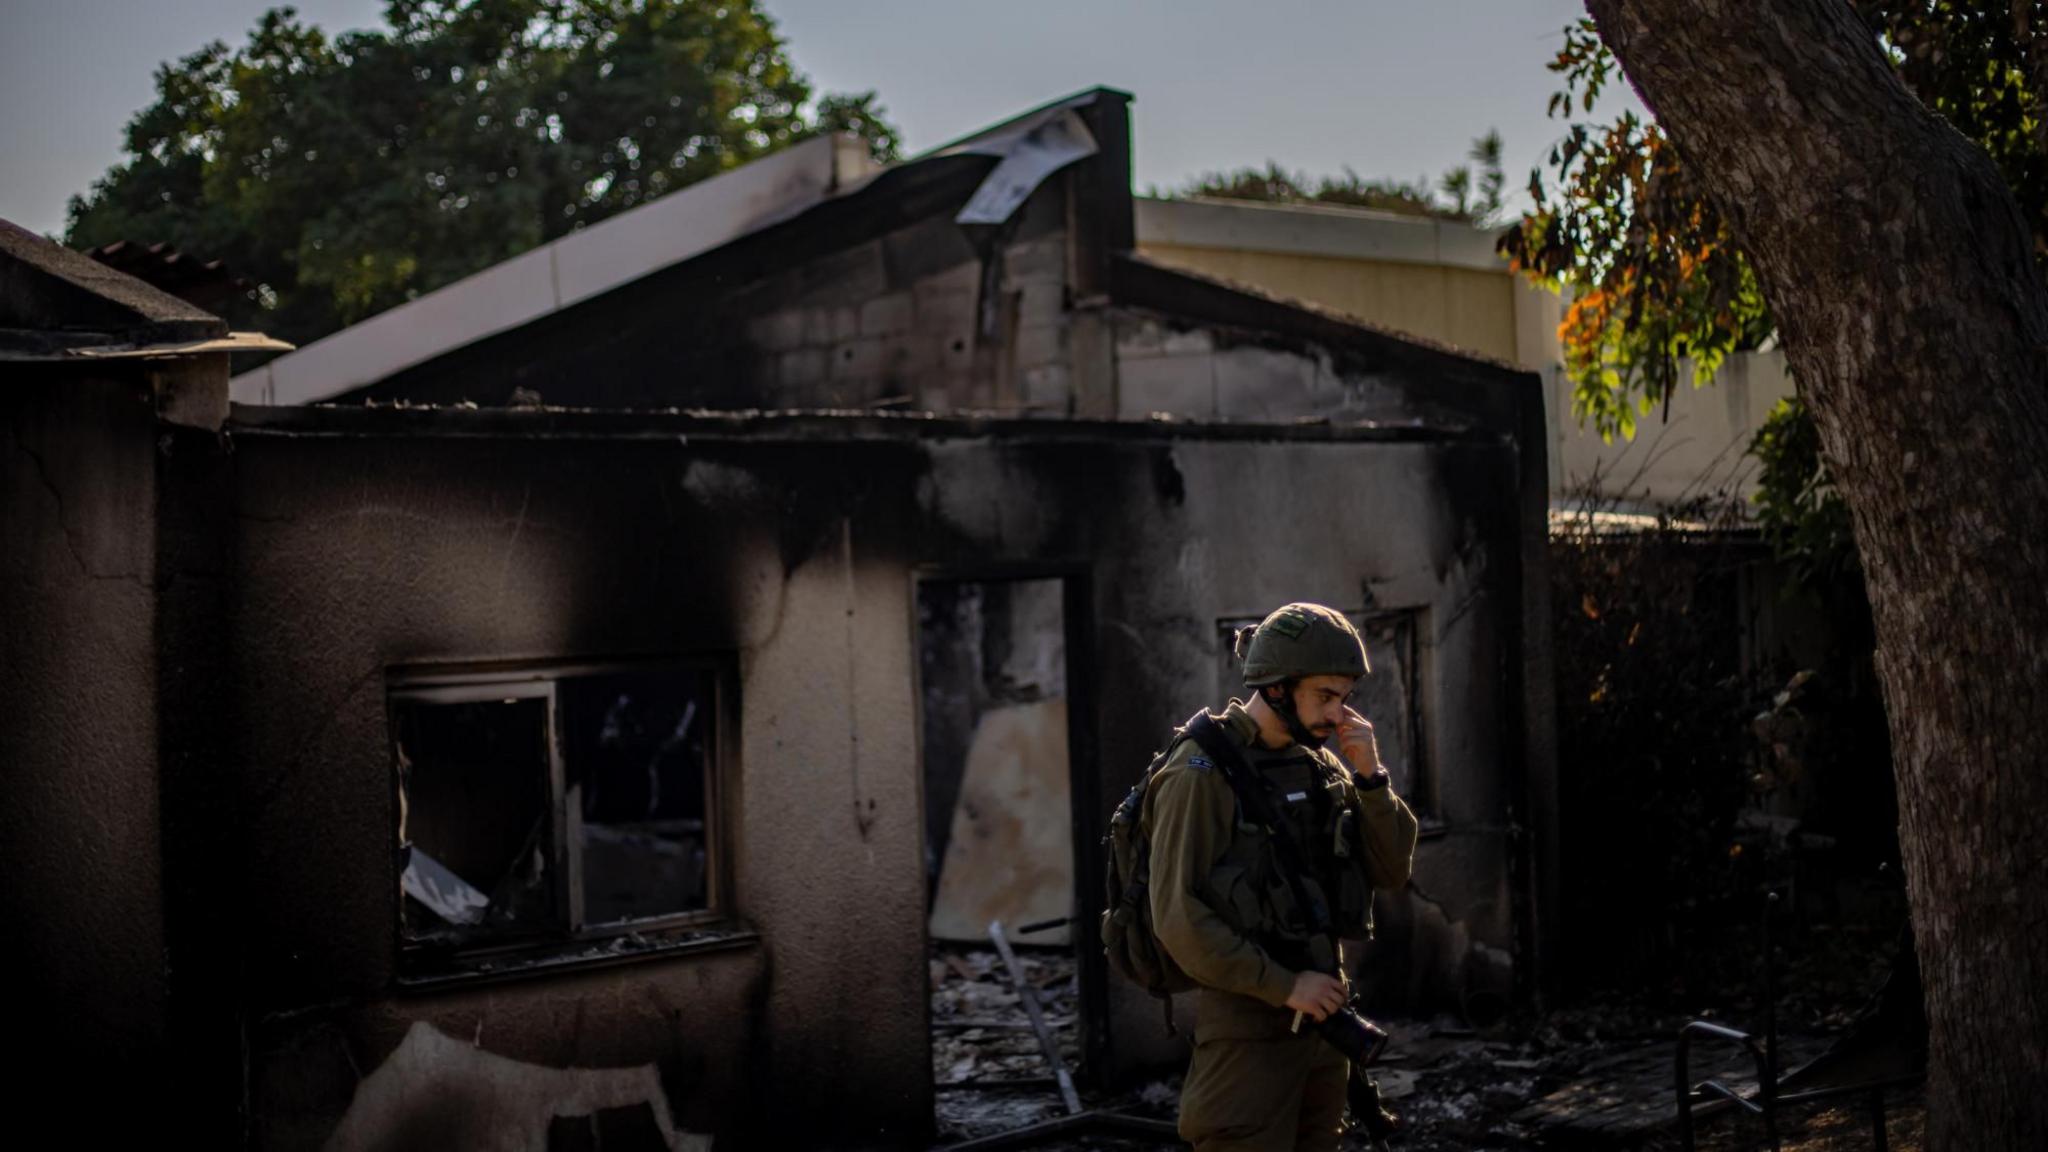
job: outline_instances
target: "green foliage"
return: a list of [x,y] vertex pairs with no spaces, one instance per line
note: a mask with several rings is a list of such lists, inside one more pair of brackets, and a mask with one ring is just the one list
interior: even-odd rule
[[1797,584],[1822,590],[1860,581],[1861,569],[1853,544],[1848,508],[1832,481],[1820,452],[1818,429],[1797,396],[1778,402],[1756,435],[1749,450],[1760,463],[1756,504],[1758,519],[1780,558],[1791,564]]
[[[1684,171],[1672,146],[1656,126],[1628,113],[1602,128],[1575,122],[1549,156],[1555,187],[1533,172],[1529,189],[1535,207],[1502,239],[1501,250],[1517,268],[1545,286],[1572,288],[1574,298],[1560,332],[1567,376],[1575,382],[1574,415],[1608,439],[1634,436],[1638,417],[1666,402],[1678,383],[1680,359],[1692,359],[1694,385],[1706,383],[1730,353],[1755,347],[1772,327],[1755,275],[1726,226]],[[1551,116],[1590,110],[1616,68],[1589,19],[1567,28],[1565,45],[1549,67],[1565,77],[1566,88],[1551,97]]]
[[1434,188],[1426,178],[1408,182],[1384,178],[1366,179],[1347,167],[1341,176],[1311,177],[1304,173],[1291,173],[1269,160],[1264,168],[1245,168],[1201,175],[1165,195],[1175,198],[1205,197],[1275,203],[1312,203],[1357,207],[1398,214],[1454,220],[1484,227],[1500,209],[1505,182],[1501,158],[1502,144],[1497,130],[1474,141],[1466,165],[1447,171]]
[[893,156],[898,140],[871,94],[822,99],[816,123],[802,114],[812,90],[787,59],[775,26],[754,0],[389,0],[385,29],[329,37],[284,8],[265,13],[239,49],[217,42],[157,72],[157,97],[127,127],[127,157],[71,203],[67,242],[83,248],[118,240],[161,241],[218,259],[260,286],[232,319],[301,343],[570,232],[781,148],[826,127],[860,130],[877,156]]
[[818,101],[813,117],[812,131],[823,133],[841,133],[854,135],[866,141],[871,159],[882,164],[892,163],[901,158],[901,141],[897,129],[886,120],[886,109],[877,103],[877,93],[871,90],[856,94],[834,94],[825,96]]
[[[1657,126],[1626,113],[1602,125],[1572,119],[1589,114],[1618,69],[1590,19],[1566,27],[1564,44],[1550,65],[1564,85],[1550,100],[1549,115],[1573,123],[1529,184],[1534,206],[1502,240],[1501,253],[1535,282],[1574,293],[1560,332],[1576,417],[1608,438],[1634,435],[1639,417],[1666,402],[1678,383],[1680,359],[1691,358],[1693,385],[1707,384],[1729,353],[1756,348],[1775,328],[1747,257]],[[1992,156],[2036,233],[2036,254],[2048,262],[2048,3],[2035,0],[1993,7],[1947,0],[1860,0],[1856,8],[1914,93]],[[1799,404],[1776,411],[1751,448],[1763,465],[1757,513],[1776,544],[1809,579],[1827,581],[1855,570],[1846,512],[1820,462],[1816,435]]]
[[1986,151],[2008,184],[2034,234],[2036,258],[2048,262],[2048,106],[2048,2],[2024,0],[1992,5],[1954,0],[1862,0],[1856,7],[1887,51],[1900,78],[1917,97]]

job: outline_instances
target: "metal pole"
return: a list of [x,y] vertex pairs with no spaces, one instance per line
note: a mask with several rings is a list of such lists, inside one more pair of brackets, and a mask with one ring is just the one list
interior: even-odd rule
[[1766,1134],[1772,1152],[1781,1152],[1781,1144],[1777,1126],[1776,1105],[1778,1072],[1777,1051],[1777,1028],[1772,918],[1780,897],[1776,891],[1769,891],[1766,897],[1763,915],[1763,946],[1765,1013],[1766,1026],[1765,1039],[1764,1082],[1759,1085],[1760,1101],[1763,1105]]
[[1869,1097],[1872,1127],[1873,1148],[1875,1152],[1888,1152],[1888,1135],[1886,1126],[1884,1090],[1879,1087],[1872,1090]]
[[1681,1030],[1676,1046],[1675,1065],[1679,1127],[1682,1152],[1695,1152],[1696,1147],[1692,1109],[1692,1087],[1689,1076],[1689,1053],[1691,1034],[1690,1030]]
[[1081,1114],[1082,1108],[1075,1086],[1060,1054],[1056,1040],[1044,1019],[1035,990],[1026,983],[1022,967],[1017,961],[1000,920],[994,920],[989,925],[988,932],[1009,973],[1013,987],[1025,1010],[1058,1085],[1066,1112],[1071,1116]]

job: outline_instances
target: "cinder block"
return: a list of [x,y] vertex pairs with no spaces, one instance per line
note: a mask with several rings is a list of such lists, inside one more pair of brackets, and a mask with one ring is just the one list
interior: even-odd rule
[[1015,338],[1014,363],[1018,369],[1028,369],[1052,363],[1064,363],[1066,355],[1066,327],[1063,323],[1021,327]]
[[804,310],[805,322],[804,345],[811,347],[828,347],[837,343],[838,339],[833,332],[834,309],[827,307],[812,307]]
[[977,284],[971,277],[963,281],[955,275],[949,274],[919,282],[914,289],[915,324],[920,330],[931,331],[935,329],[950,330],[969,327],[974,323]]
[[939,346],[935,338],[923,337],[918,334],[909,335],[888,341],[888,358],[895,372],[908,380],[919,380],[940,373]]
[[828,374],[827,350],[820,348],[802,348],[781,354],[778,364],[778,387],[786,393],[811,388],[826,381]]
[[1153,356],[1125,360],[1119,356],[1117,368],[1117,414],[1119,419],[1144,419],[1157,411],[1192,419],[1213,419],[1216,415],[1213,358],[1203,356],[1175,357]]
[[1032,281],[1016,286],[1022,292],[1018,310],[1019,327],[1031,327],[1064,322],[1066,315],[1065,287],[1062,281]]
[[1121,316],[1116,320],[1116,353],[1119,360],[1158,356],[1164,354],[1164,331],[1160,326],[1150,320]]
[[887,290],[886,270],[880,242],[872,242],[807,262],[799,267],[798,294],[803,303],[819,306],[829,306],[874,298]]
[[786,309],[759,316],[749,321],[747,326],[748,340],[756,347],[771,352],[784,352],[801,347],[805,343],[806,327],[806,309]]
[[1027,407],[1065,413],[1071,410],[1071,383],[1067,367],[1063,362],[1024,370],[1020,374],[1020,400]]
[[974,342],[970,328],[963,325],[949,331],[935,332],[939,368],[949,374],[964,375],[971,372],[974,364]]
[[879,338],[862,338],[840,344],[831,349],[829,374],[834,383],[868,383],[879,379],[886,373],[888,342]]
[[1317,361],[1305,355],[1257,348],[1233,348],[1214,354],[1217,412],[1223,420],[1257,422],[1288,421],[1316,412]]
[[1064,232],[1050,236],[1012,245],[1005,251],[1004,268],[1007,279],[1014,283],[1035,280],[1046,280],[1063,285],[1066,274],[1066,238]]
[[913,329],[916,312],[912,296],[906,292],[898,292],[868,300],[860,306],[858,326],[862,336],[884,337],[901,336]]

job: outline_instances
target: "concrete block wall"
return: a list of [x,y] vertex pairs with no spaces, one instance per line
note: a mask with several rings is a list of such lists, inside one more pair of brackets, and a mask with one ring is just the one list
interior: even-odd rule
[[1325,352],[1246,342],[1220,329],[1179,327],[1147,313],[1121,310],[1115,314],[1117,418],[1146,419],[1161,414],[1178,419],[1244,422],[1290,422],[1305,417],[1326,417],[1334,421],[1405,421],[1418,414],[1403,388],[1379,377],[1341,370]]
[[1043,196],[1026,208],[1017,234],[994,253],[993,267],[961,228],[945,218],[923,221],[868,243],[777,273],[739,291],[726,311],[743,345],[735,359],[751,376],[749,389],[765,407],[844,408],[890,404],[932,410],[1070,411],[1067,240],[1059,201]]

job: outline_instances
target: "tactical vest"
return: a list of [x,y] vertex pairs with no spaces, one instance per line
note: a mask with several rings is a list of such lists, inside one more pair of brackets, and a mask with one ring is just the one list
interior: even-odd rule
[[[1310,868],[1302,884],[1323,901],[1342,935],[1370,933],[1371,892],[1363,870],[1356,788],[1324,753],[1294,746],[1277,750],[1247,748],[1246,758],[1264,784],[1274,809],[1287,824]],[[1245,815],[1240,801],[1230,846],[1209,876],[1211,905],[1232,927],[1260,945],[1282,966],[1333,972],[1340,958],[1333,954],[1328,936],[1312,935],[1306,910],[1300,907],[1269,834]]]

